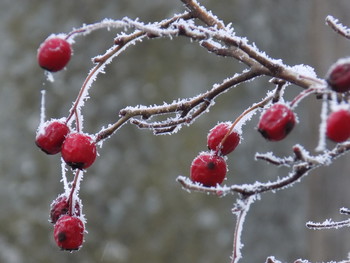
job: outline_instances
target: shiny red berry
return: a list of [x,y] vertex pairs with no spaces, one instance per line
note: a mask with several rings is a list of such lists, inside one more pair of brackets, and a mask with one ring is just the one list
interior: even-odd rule
[[332,90],[342,93],[350,90],[350,61],[342,59],[341,59],[332,66],[326,76],[326,80]]
[[[52,203],[50,207],[50,219],[51,223],[55,224],[60,217],[69,213],[70,205],[70,204],[66,195],[62,194],[57,197]],[[80,200],[76,200],[75,203],[75,207],[72,212],[74,212],[71,214],[79,217],[81,213],[81,208]]]
[[80,218],[74,216],[64,215],[59,218],[54,227],[54,238],[56,243],[61,249],[70,251],[74,250],[78,250],[81,246],[83,242],[84,236],[84,224]]
[[227,167],[226,162],[224,158],[215,154],[204,152],[198,155],[193,161],[191,165],[190,173],[190,177],[193,182],[197,182],[209,187],[211,186],[215,186],[222,183],[226,176],[227,171]]
[[70,43],[66,40],[62,38],[58,37],[52,37],[44,41],[39,47],[37,57],[39,65],[44,69],[52,72],[56,72],[62,70],[66,66],[69,61],[71,57],[72,51]]
[[341,110],[335,111],[330,114],[327,119],[326,124],[326,134],[329,139],[335,142],[343,142],[349,139],[350,137],[350,113],[348,110],[342,109]]
[[63,158],[66,163],[74,169],[85,169],[91,166],[95,160],[97,155],[96,146],[95,142],[93,141],[92,137],[86,134],[74,132],[69,134],[65,139],[63,143],[61,153]]
[[231,123],[220,123],[211,129],[207,137],[207,144],[209,149],[215,151],[217,151],[223,155],[226,155],[230,153],[236,148],[240,141],[240,136],[238,132],[234,131],[231,132],[225,140],[220,150],[218,148],[221,142],[226,135],[228,133],[231,126]]
[[295,125],[296,121],[295,115],[291,109],[287,105],[279,103],[276,103],[266,110],[261,116],[258,126],[258,130],[262,135],[265,139],[272,141],[279,141],[285,138],[291,131]]
[[64,140],[70,130],[66,123],[63,122],[58,120],[52,120],[54,121],[49,121],[45,123],[40,127],[38,129],[35,142],[38,147],[43,151],[48,154],[55,154],[61,151],[61,148]]

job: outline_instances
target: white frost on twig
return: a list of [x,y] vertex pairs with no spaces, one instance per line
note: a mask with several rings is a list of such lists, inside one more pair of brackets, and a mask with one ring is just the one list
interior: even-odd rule
[[39,127],[42,127],[44,124],[46,116],[45,113],[46,112],[45,105],[45,98],[46,92],[45,90],[41,90],[41,100],[40,117],[40,122]]
[[283,166],[290,167],[294,160],[292,156],[282,158],[280,157],[275,156],[273,152],[269,152],[265,153],[257,153],[255,154],[255,158],[256,160],[260,159],[268,161],[270,163],[274,164],[278,166]]
[[317,230],[330,229],[338,229],[344,227],[349,227],[350,225],[350,219],[338,222],[336,222],[331,219],[326,219],[325,221],[320,223],[316,222],[316,223],[311,221],[307,222],[306,225],[309,229]]
[[326,148],[326,123],[328,111],[328,103],[327,94],[324,94],[322,98],[322,105],[320,118],[319,133],[319,137],[318,144],[315,150],[316,151],[320,152],[325,150]]
[[314,68],[310,67],[312,66],[302,64],[296,65],[295,65],[291,67],[287,67],[298,74],[301,78],[304,77],[304,78],[306,77],[312,79],[317,79],[317,74],[315,72]]
[[233,209],[232,208],[232,213],[236,215],[237,219],[236,224],[234,236],[233,247],[233,253],[231,258],[232,262],[232,263],[236,263],[242,258],[242,254],[241,251],[244,245],[243,244],[241,238],[243,230],[243,226],[245,221],[246,216],[249,210],[251,205],[256,199],[256,195],[252,195],[247,198],[242,200],[238,199]]
[[62,178],[61,181],[62,182],[64,187],[64,191],[67,196],[69,196],[70,190],[70,189],[66,175],[66,172],[67,170],[65,161],[61,158],[61,174]]
[[326,18],[326,24],[330,25],[333,29],[342,35],[346,37],[349,37],[350,35],[350,29],[339,22],[339,20],[330,15],[329,14]]

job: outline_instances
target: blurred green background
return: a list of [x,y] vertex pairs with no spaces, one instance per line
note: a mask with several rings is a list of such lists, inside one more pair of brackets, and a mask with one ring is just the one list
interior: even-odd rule
[[[48,221],[49,206],[53,199],[63,191],[59,156],[46,156],[34,144],[35,132],[39,122],[40,90],[47,90],[47,118],[56,118],[66,116],[86,75],[92,66],[91,58],[102,53],[110,47],[117,32],[100,30],[88,36],[76,38],[73,58],[66,70],[55,74],[55,82],[50,84],[36,62],[36,52],[40,43],[51,33],[67,32],[86,23],[94,23],[105,18],[120,19],[125,16],[147,22],[159,20],[184,11],[181,1],[139,0],[100,1],[94,0],[55,1],[39,0],[1,0],[0,5],[0,74],[1,78],[0,99],[0,263],[56,263],[176,262],[197,263],[230,262],[235,218],[230,211],[235,198],[229,196],[222,198],[183,191],[175,180],[178,175],[188,175],[191,162],[198,152],[206,149],[206,136],[209,129],[219,121],[232,120],[246,108],[264,96],[273,87],[266,77],[240,86],[219,97],[211,111],[200,118],[192,125],[171,136],[155,136],[149,131],[126,125],[107,141],[99,151],[100,156],[86,174],[80,192],[88,230],[83,248],[79,252],[71,253],[60,251],[53,241],[53,228]],[[231,59],[217,57],[185,38],[147,40],[129,49],[112,63],[93,85],[84,110],[86,132],[95,133],[102,127],[117,120],[119,110],[125,106],[157,104],[196,95],[209,89],[214,84],[242,70],[242,65]],[[316,171],[293,187],[275,194],[267,193],[251,207],[243,234],[244,249],[242,262],[265,262],[266,256],[275,255],[279,260],[291,262],[298,258],[305,258],[315,261],[338,260],[346,258],[350,247],[350,234],[348,229],[316,231],[306,229],[305,224],[308,220],[321,221],[327,218],[346,219],[338,214],[340,207],[350,207],[348,186],[350,182],[348,157],[344,156],[325,169]],[[310,64],[321,78],[334,61],[349,54],[350,43],[338,36],[325,25],[324,19],[328,13],[338,18],[345,24],[350,25],[350,2],[346,0],[296,0],[292,1],[282,0],[204,0],[203,4],[227,23],[232,22],[238,35],[245,36],[272,57],[282,59],[287,65]],[[297,109],[300,123],[285,141],[278,143],[268,143],[256,131],[257,115],[244,128],[244,140],[228,160],[229,172],[226,184],[273,180],[288,173],[287,169],[277,168],[262,162],[254,161],[254,153],[272,151],[280,155],[290,155],[292,144],[301,143],[311,151],[316,147],[320,104],[312,98],[306,98]],[[297,87],[289,86],[286,96],[290,99],[301,90]]]

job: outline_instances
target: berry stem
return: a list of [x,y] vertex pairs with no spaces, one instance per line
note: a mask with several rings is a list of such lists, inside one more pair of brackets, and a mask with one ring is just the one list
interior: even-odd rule
[[[73,105],[72,110],[71,108],[70,113],[67,118],[66,122],[70,122],[69,121],[73,116],[73,115],[77,116],[78,108],[78,106],[80,102],[83,98],[83,94],[84,94],[86,90],[88,85],[87,85],[94,75],[96,74],[103,64],[103,62],[100,62],[91,70],[84,82]],[[77,119],[76,121],[78,121]]]
[[300,101],[305,98],[309,95],[321,90],[320,88],[311,87],[307,89],[306,89],[301,92],[291,101],[290,105],[291,109],[295,108]]
[[250,208],[250,205],[254,202],[255,198],[254,194],[242,200],[239,200],[235,207],[234,207],[232,211],[235,215],[236,213],[237,219],[234,233],[233,246],[233,250],[231,259],[231,263],[237,263],[241,258],[242,257],[241,252],[241,248],[243,247],[241,241],[241,237],[245,220],[245,218]]
[[64,188],[66,194],[68,194],[68,193],[70,190],[66,174],[66,164],[62,158],[61,159],[61,166],[62,178],[61,182],[62,180]]
[[[111,60],[115,56],[122,51],[131,44],[138,40],[140,40],[146,36],[146,32],[140,31],[136,31],[133,33],[128,35],[124,35],[119,37],[115,40],[115,46],[107,50],[104,55],[93,58],[93,63],[97,63],[91,70],[85,80],[71,109],[69,114],[67,118],[67,123],[75,115],[77,119],[76,121],[79,122],[77,117],[79,114],[79,106],[83,100],[87,97],[87,93],[89,88],[98,75],[103,69]],[[98,23],[94,24],[89,27],[83,27],[79,29],[73,31],[66,36],[66,40],[76,34],[88,32],[101,28],[114,26],[117,27],[126,26],[125,22],[117,21],[103,21]],[[162,27],[166,27],[170,25],[174,22],[181,18],[186,19],[190,19],[191,17],[186,11],[185,13],[166,20],[159,25]]]
[[43,126],[43,125],[45,121],[46,116],[45,113],[45,98],[46,92],[45,90],[41,90],[41,100],[40,117],[40,123],[39,127]]
[[[94,62],[98,64],[90,71],[83,84],[73,105],[67,118],[66,122],[68,123],[74,115],[76,118],[76,122],[77,126],[81,125],[81,121],[79,117],[79,106],[82,105],[82,101],[87,97],[88,90],[92,83],[96,78],[96,77],[102,70],[108,61],[124,47],[122,45],[118,45],[113,48],[107,51],[97,62],[96,58]],[[132,38],[130,35],[127,40],[131,41],[137,37]],[[135,35],[137,34],[132,34]]]
[[257,108],[261,108],[265,106],[267,103],[273,99],[275,95],[273,94],[274,95],[270,95],[266,98],[258,103],[254,104],[254,105],[247,109],[238,117],[235,120],[230,127],[228,131],[221,141],[216,150],[215,154],[218,154],[219,151],[222,147],[227,138],[233,130],[234,128],[241,119],[242,121],[242,118],[251,112],[257,109]]
[[78,133],[82,130],[81,123],[78,110],[76,109],[74,112],[76,123],[76,130]]
[[75,202],[74,195],[75,190],[78,188],[78,184],[80,180],[80,169],[77,169],[76,173],[75,174],[74,178],[70,192],[69,199],[68,197],[69,209],[68,214],[71,216],[75,215],[73,210],[75,206]]
[[99,22],[92,24],[83,26],[74,30],[73,30],[66,35],[65,39],[68,40],[70,39],[68,38],[73,38],[77,35],[83,34],[84,35],[88,34],[96,30],[105,28],[109,29],[113,27],[114,28],[119,28],[127,26],[127,25],[125,22],[121,21],[115,21],[110,19],[106,19]]

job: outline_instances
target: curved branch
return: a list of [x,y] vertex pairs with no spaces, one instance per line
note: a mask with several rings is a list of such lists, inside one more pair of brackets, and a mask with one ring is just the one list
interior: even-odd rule
[[[180,125],[185,123],[187,124],[191,123],[211,106],[213,101],[216,97],[232,87],[261,75],[261,73],[255,69],[251,69],[226,80],[219,85],[215,85],[212,89],[198,96],[191,99],[178,101],[171,104],[152,106],[146,106],[128,107],[120,110],[119,114],[121,117],[116,123],[107,128],[101,130],[96,136],[96,140],[97,142],[106,138],[113,134],[121,125],[132,119],[131,123],[138,125],[141,128],[147,128],[154,129],[156,133],[166,133],[173,132],[175,128],[180,128]],[[178,112],[179,116],[176,118],[172,117],[168,118],[161,122],[147,122],[136,119],[134,117],[139,116],[145,119],[149,119],[153,116],[168,114],[173,114]]]
[[[237,193],[245,197],[259,194],[271,191],[281,190],[299,181],[302,177],[307,175],[310,171],[319,167],[329,165],[331,161],[341,156],[345,153],[350,151],[350,141],[345,143],[339,144],[332,150],[324,153],[315,157],[311,157],[303,150],[301,146],[294,146],[293,150],[295,155],[294,163],[292,166],[292,172],[287,176],[272,182],[265,183],[257,182],[253,184],[236,185],[228,186],[206,187],[196,183],[193,183],[189,178],[182,176],[178,176],[177,181],[182,185],[184,189],[191,191],[191,190],[221,196]],[[270,161],[270,158],[266,160]]]
[[344,37],[348,39],[350,39],[350,31],[348,27],[346,27],[340,23],[339,23],[338,19],[335,19],[332,15],[331,17],[330,15],[326,17],[326,24],[332,28],[335,32]]

